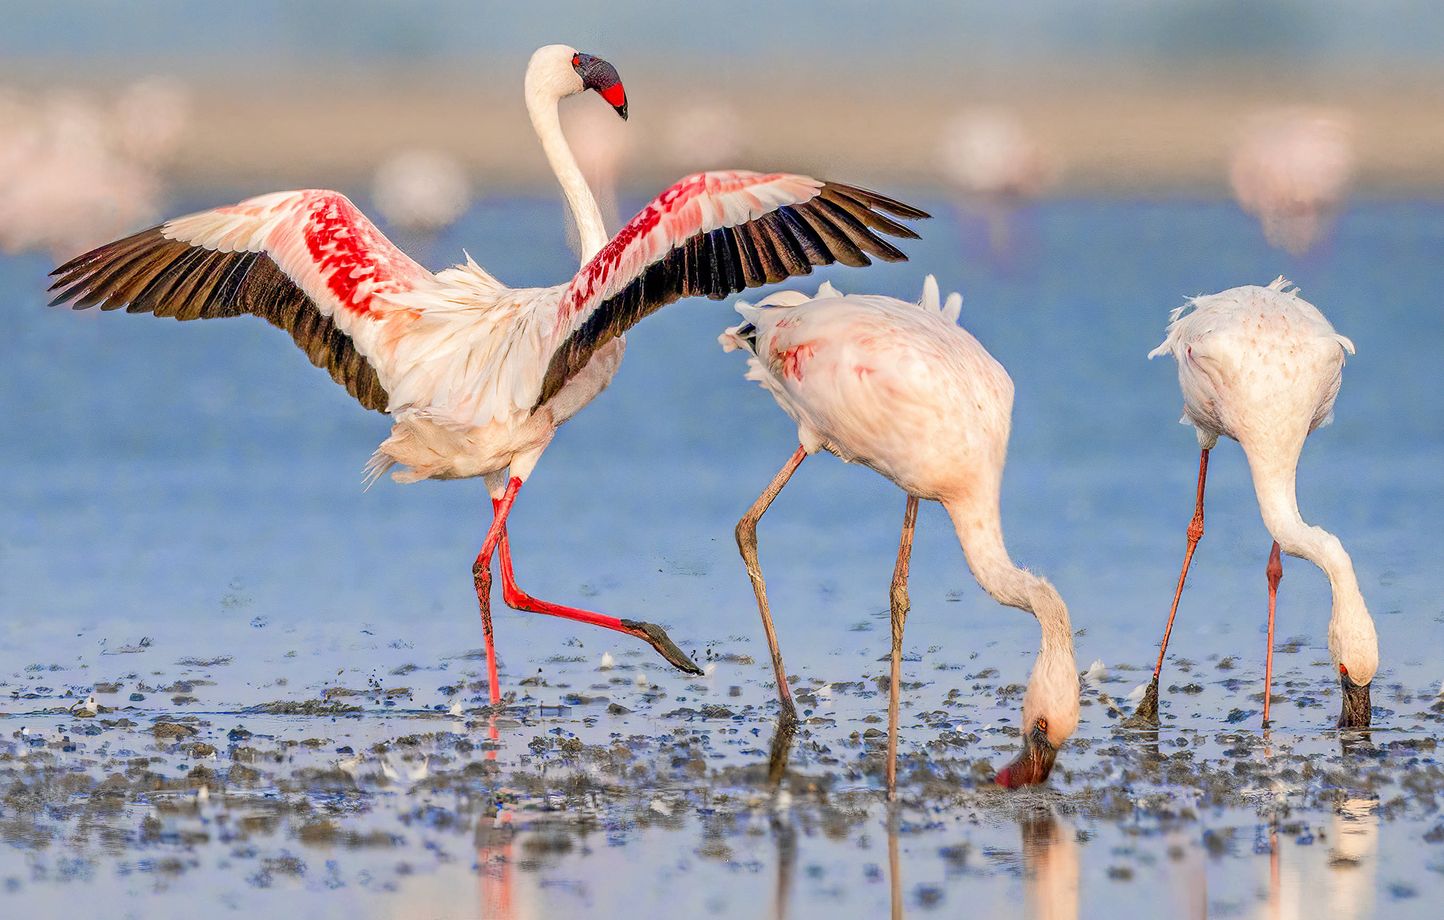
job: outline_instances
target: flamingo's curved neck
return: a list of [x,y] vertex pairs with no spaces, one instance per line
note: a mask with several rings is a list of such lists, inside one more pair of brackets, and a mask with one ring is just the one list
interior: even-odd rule
[[1037,619],[1041,630],[1041,642],[1029,688],[1030,695],[1038,682],[1046,682],[1051,692],[1077,699],[1077,676],[1069,612],[1060,595],[1047,581],[1015,565],[1007,552],[1001,528],[997,483],[990,489],[979,483],[964,499],[941,501],[952,519],[969,566],[980,586],[999,603],[1031,612]]
[[561,187],[579,231],[581,263],[586,264],[605,246],[609,238],[596,200],[567,142],[560,123],[558,104],[564,93],[536,66],[527,70],[525,86],[526,105],[530,119],[548,160]]
[[[1322,528],[1307,524],[1301,517],[1296,500],[1296,473],[1297,451],[1270,451],[1245,443],[1244,448],[1249,461],[1261,513],[1266,527],[1284,553],[1308,560],[1324,571],[1330,582],[1332,597],[1332,614],[1329,629],[1331,651],[1340,658],[1341,643],[1347,641],[1356,652],[1355,661],[1362,650],[1367,663],[1371,649],[1373,665],[1377,667],[1377,641],[1374,625],[1359,587],[1352,561],[1337,537]],[[1371,668],[1367,673],[1351,674],[1358,683],[1366,683],[1374,676]]]

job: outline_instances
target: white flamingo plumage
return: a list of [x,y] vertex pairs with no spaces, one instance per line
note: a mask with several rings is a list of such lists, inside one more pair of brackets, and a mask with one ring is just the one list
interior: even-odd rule
[[493,499],[494,517],[472,571],[483,620],[492,703],[500,702],[490,614],[491,557],[498,550],[507,605],[613,629],[647,641],[678,669],[701,673],[659,626],[542,602],[523,593],[513,579],[505,522],[515,497],[558,428],[609,384],[623,355],[625,330],[655,310],[684,296],[722,297],[838,261],[854,265],[906,258],[878,234],[916,238],[914,233],[881,212],[904,218],[926,217],[925,213],[872,192],[798,175],[716,172],[691,175],[664,191],[609,241],[594,199],[561,132],[558,101],[591,88],[626,118],[626,94],[613,66],[564,45],[549,45],[532,55],[524,90],[530,118],[578,224],[583,266],[574,278],[549,288],[508,288],[472,262],[432,274],[396,248],[343,195],[323,189],[276,193],[174,220],[88,253],[56,269],[56,301],[189,319],[255,314],[288,331],[309,356],[366,407],[392,414],[393,429],[367,465],[369,478],[399,465],[398,482],[482,476]]
[[[632,138],[625,125],[603,109],[578,103],[561,108],[562,127],[569,138],[573,138],[573,150],[581,170],[597,201],[605,228],[621,226],[618,194],[619,178],[631,152]],[[568,220],[567,242],[575,252],[580,250],[579,233],[574,221]]]
[[1203,505],[1208,455],[1221,435],[1237,440],[1247,457],[1264,524],[1274,539],[1266,572],[1269,594],[1263,720],[1269,724],[1274,618],[1278,583],[1282,575],[1279,551],[1314,562],[1328,576],[1333,594],[1328,646],[1343,689],[1340,728],[1366,728],[1370,722],[1370,685],[1378,667],[1377,636],[1348,554],[1336,536],[1302,520],[1296,500],[1296,468],[1307,435],[1331,422],[1346,354],[1354,354],[1353,342],[1338,333],[1316,307],[1304,300],[1282,276],[1266,287],[1244,286],[1193,299],[1172,313],[1165,341],[1148,356],[1168,354],[1175,358],[1184,399],[1183,424],[1194,426],[1201,449],[1195,515],[1188,529],[1187,549],[1152,680],[1138,711],[1141,718],[1156,722],[1159,674],[1191,559],[1203,532]]
[[747,378],[759,382],[798,425],[799,448],[737,525],[737,540],[756,594],[772,657],[785,722],[796,716],[769,608],[756,548],[756,524],[805,457],[820,450],[872,468],[899,486],[908,496],[901,543],[891,592],[892,658],[887,777],[889,795],[894,793],[902,631],[908,608],[906,585],[913,528],[919,499],[938,500],[949,513],[975,580],[998,602],[1033,613],[1041,626],[1042,644],[1023,700],[1022,755],[998,773],[997,782],[1010,788],[1045,781],[1060,745],[1077,729],[1080,689],[1067,607],[1051,583],[1013,564],[1003,541],[999,502],[1011,417],[1013,383],[1004,369],[957,321],[963,299],[956,293],[940,304],[937,282],[929,275],[919,305],[884,296],[844,295],[825,284],[812,299],[798,292],[776,293],[756,305],[738,304],[745,322],[720,336],[722,347],[749,352]]

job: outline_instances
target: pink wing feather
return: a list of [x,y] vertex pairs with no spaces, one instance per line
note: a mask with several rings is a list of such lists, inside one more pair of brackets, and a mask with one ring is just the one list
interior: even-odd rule
[[905,255],[877,234],[916,239],[916,234],[881,212],[907,219],[928,217],[923,211],[863,189],[791,174],[730,171],[695,174],[672,185],[637,214],[575,277],[559,301],[553,334],[556,344],[537,405],[547,402],[585,364],[596,350],[657,309],[682,297],[701,296],[719,299],[749,287],[776,282],[834,262],[860,266],[870,264],[869,254],[891,262],[905,260]]
[[[52,290],[61,289],[53,304],[72,300],[77,310],[99,305],[103,311],[121,308],[184,320],[254,314],[289,332],[315,365],[325,368],[366,407],[384,411],[388,399],[371,360],[378,358],[380,323],[392,307],[387,296],[408,292],[433,276],[394,246],[344,195],[321,189],[269,194],[173,220],[79,256],[55,270]],[[415,306],[393,315],[410,319]]]

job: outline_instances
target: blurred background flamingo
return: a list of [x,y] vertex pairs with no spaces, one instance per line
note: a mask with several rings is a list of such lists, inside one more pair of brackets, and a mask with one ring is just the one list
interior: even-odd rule
[[1232,190],[1241,207],[1258,219],[1269,243],[1296,256],[1311,250],[1325,236],[1346,195],[1355,167],[1354,143],[1348,121],[1340,112],[1324,109],[1289,108],[1256,113],[1248,121],[1230,158],[1229,175]]
[[175,81],[153,78],[132,83],[115,96],[62,91],[34,94],[0,90],[0,251],[15,253],[34,250],[49,252],[55,259],[64,259],[153,217],[164,198],[164,173],[182,140],[189,117],[189,97]]
[[986,224],[990,251],[994,257],[1007,258],[1012,255],[1014,215],[1020,206],[1044,192],[1054,178],[1053,163],[1037,139],[1015,112],[1001,107],[988,107],[959,112],[945,122],[940,135],[938,157],[940,171],[945,181],[958,192],[963,208],[980,215]]
[[434,149],[414,148],[393,154],[377,168],[372,185],[372,197],[379,213],[391,224],[403,230],[421,234],[433,234],[450,226],[465,212],[470,203],[470,180],[465,167],[456,157]]

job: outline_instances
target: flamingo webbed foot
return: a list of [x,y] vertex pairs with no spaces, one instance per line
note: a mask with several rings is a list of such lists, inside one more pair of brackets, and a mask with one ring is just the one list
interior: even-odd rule
[[1154,677],[1149,684],[1133,715],[1124,720],[1123,726],[1129,728],[1156,728],[1159,723],[1159,683],[1158,678]]
[[661,626],[647,622],[623,619],[620,624],[631,634],[648,642],[672,666],[685,673],[699,677],[705,672],[673,642]]

